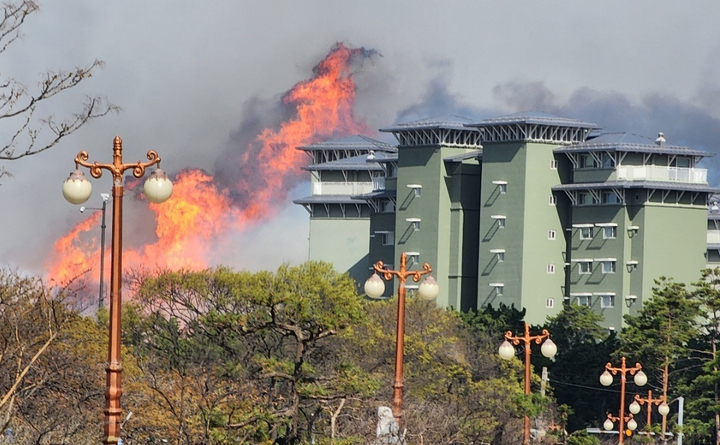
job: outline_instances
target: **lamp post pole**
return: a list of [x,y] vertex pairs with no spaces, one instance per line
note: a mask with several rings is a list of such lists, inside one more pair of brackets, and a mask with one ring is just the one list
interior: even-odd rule
[[[621,381],[621,392],[619,412],[619,416],[615,417],[608,413],[608,419],[611,421],[619,421],[619,445],[624,444],[624,431],[625,423],[630,421],[633,417],[631,413],[627,418],[624,414],[625,398],[626,374],[634,375],[634,381],[637,386],[642,386],[647,382],[647,378],[642,370],[642,366],[638,363],[632,367],[626,367],[626,357],[621,357],[621,367],[612,367],[611,363],[607,363],[605,367],[605,371],[600,377],[600,382],[605,386],[609,386],[613,380],[612,376],[620,373]],[[613,424],[610,424],[610,428],[605,429],[611,429]]]
[[[384,285],[377,275],[378,274],[388,281],[392,280],[393,276],[399,279],[398,292],[397,330],[396,337],[395,372],[393,388],[393,402],[392,407],[393,415],[400,427],[402,416],[403,391],[404,332],[405,318],[406,278],[412,277],[413,281],[418,282],[422,276],[431,273],[432,269],[428,263],[424,263],[422,270],[411,271],[407,269],[407,254],[403,251],[400,258],[400,270],[394,270],[388,269],[381,260],[372,266],[376,274],[371,277],[365,285],[365,289],[370,297],[379,297],[384,291]],[[429,275],[418,289],[418,294],[422,299],[431,300],[437,296],[439,289],[434,279]],[[378,281],[382,288],[376,286]],[[370,288],[376,288],[378,292]]]
[[661,396],[657,398],[652,398],[652,390],[648,390],[647,398],[642,398],[638,393],[634,397],[634,402],[638,406],[633,411],[633,404],[630,405],[631,412],[638,413],[640,405],[647,405],[647,415],[646,428],[647,432],[646,434],[649,438],[650,434],[652,407],[654,405],[658,405],[658,410],[663,417],[665,417],[669,411],[669,408],[665,402],[665,397]]
[[[529,323],[524,323],[524,336],[514,336],[511,331],[507,331],[504,337],[505,341],[500,347],[499,351],[501,358],[508,359],[512,358],[515,353],[514,349],[510,343],[517,345],[522,341],[525,347],[525,368],[524,395],[530,395],[531,365],[530,359],[531,355],[531,343],[541,344],[541,340],[545,340],[542,346],[541,351],[543,355],[549,358],[553,357],[557,350],[555,344],[549,339],[550,333],[545,329],[538,335],[530,335],[529,328]],[[531,426],[529,416],[526,415],[524,419],[524,435],[523,444],[530,444],[530,439]]]
[[[160,162],[160,158],[156,152],[151,150],[147,153],[148,163],[139,162],[130,164],[122,164],[122,140],[116,136],[113,143],[113,162],[109,164],[91,163],[87,162],[89,157],[87,151],[81,151],[75,159],[76,167],[81,166],[88,168],[92,177],[101,178],[103,168],[111,172],[113,180],[112,194],[113,200],[113,214],[111,238],[111,260],[108,361],[106,368],[106,375],[104,435],[104,444],[117,444],[120,438],[121,428],[121,415],[122,411],[120,401],[122,395],[121,382],[122,367],[120,354],[121,344],[121,310],[122,302],[121,293],[122,271],[122,220],[123,172],[132,168],[134,177],[139,178],[143,176],[146,168]],[[91,192],[91,184],[77,168],[63,185],[63,192],[68,201],[78,204],[88,199]],[[173,187],[160,169],[154,171],[145,186],[146,197],[153,202],[161,202],[169,198]],[[148,185],[153,178],[159,185]]]
[[107,202],[110,196],[109,194],[101,193],[101,195],[103,202],[101,208],[81,207],[79,212],[84,213],[86,209],[98,210],[102,210],[101,231],[100,268],[99,283],[98,312],[104,305],[104,269],[105,246],[106,212]]

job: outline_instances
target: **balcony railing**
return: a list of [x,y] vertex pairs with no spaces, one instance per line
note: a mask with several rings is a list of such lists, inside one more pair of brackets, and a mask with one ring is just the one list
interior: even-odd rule
[[358,195],[372,192],[374,187],[373,182],[317,182],[313,184],[313,188],[312,195]]
[[708,230],[707,235],[707,244],[720,244],[720,231],[716,230]]
[[659,166],[648,165],[644,166],[621,166],[617,168],[617,180],[629,180],[664,181],[694,183],[700,183],[707,184],[707,169],[689,168]]
[[386,186],[385,185],[385,177],[377,177],[373,178],[373,189],[376,190],[385,190]]

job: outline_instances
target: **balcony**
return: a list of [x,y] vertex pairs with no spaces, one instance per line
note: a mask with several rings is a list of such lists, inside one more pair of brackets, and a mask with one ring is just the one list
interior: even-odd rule
[[377,177],[373,178],[373,189],[376,190],[385,190],[386,186],[385,185],[385,177]]
[[707,244],[720,244],[720,231],[716,230],[708,230],[707,235]]
[[374,182],[315,182],[313,185],[312,195],[351,195],[349,196],[364,194],[372,192],[374,188]]
[[621,166],[617,168],[617,179],[621,180],[638,181],[642,180],[647,181],[662,181],[707,184],[707,169],[689,168],[659,166],[647,165],[645,166]]

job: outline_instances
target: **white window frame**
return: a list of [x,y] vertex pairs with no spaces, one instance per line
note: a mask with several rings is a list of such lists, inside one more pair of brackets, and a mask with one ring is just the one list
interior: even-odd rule
[[554,298],[547,298],[546,301],[546,308],[550,309],[554,308]]
[[617,226],[604,226],[603,228],[602,226],[603,235],[603,239],[616,239],[617,237]]
[[505,228],[506,226],[506,219],[502,218],[504,219],[499,219],[497,220],[499,229],[500,228]]
[[503,296],[504,292],[504,283],[490,283],[490,285],[493,289],[497,297],[498,296]]
[[580,275],[591,275],[592,273],[592,266],[593,262],[591,261],[582,261],[578,262],[579,266],[578,270]]
[[580,241],[581,240],[592,240],[594,235],[594,228],[592,227],[580,227],[579,234]]
[[581,295],[576,297],[577,304],[581,306],[591,307],[592,305],[592,296],[588,295]]
[[558,161],[556,160],[551,160],[550,163],[550,169],[553,170],[557,170],[558,168]]
[[555,274],[555,264],[551,263],[548,263],[546,269],[547,274]]
[[549,205],[555,206],[556,204],[557,206],[557,197],[554,195],[550,195],[549,198]]
[[616,273],[617,268],[616,265],[616,260],[603,260],[602,262],[601,260],[602,267],[601,265],[601,270],[603,274],[612,274]]
[[613,294],[599,294],[598,296],[600,300],[600,307],[603,308],[614,308],[615,306],[615,295]]
[[420,259],[419,261],[420,254],[416,252],[409,252],[411,253],[406,253],[407,257],[406,259],[408,264],[408,267],[415,264],[420,264]]
[[497,257],[497,261],[500,262],[504,262],[505,260],[505,252],[498,252],[496,253]]
[[557,234],[556,230],[552,229],[551,229],[549,230],[548,231],[548,240],[553,240],[553,241],[557,239]]

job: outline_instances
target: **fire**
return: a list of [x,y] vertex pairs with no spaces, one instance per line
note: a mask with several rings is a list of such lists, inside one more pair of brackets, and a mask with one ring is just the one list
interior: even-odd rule
[[[248,225],[271,218],[279,207],[285,204],[288,191],[304,178],[301,167],[307,160],[296,148],[330,138],[356,134],[372,134],[367,126],[356,120],[353,114],[356,86],[350,69],[353,58],[364,54],[364,50],[337,44],[326,57],[314,69],[314,75],[311,79],[300,82],[284,95],[282,105],[292,110],[291,117],[275,126],[261,130],[247,147],[237,147],[245,151],[237,168],[238,180],[228,188],[219,188],[212,175],[198,170],[188,169],[178,174],[174,181],[173,196],[164,204],[149,204],[155,215],[157,241],[137,249],[125,249],[123,253],[123,266],[127,268],[142,264],[169,268],[203,269],[212,263],[211,246],[236,231],[245,229]],[[93,267],[99,254],[96,241],[82,243],[78,236],[98,225],[99,212],[81,223],[56,243],[55,248],[60,259],[50,266],[50,277],[58,282],[64,282]]]
[[[75,225],[68,234],[57,240],[54,246],[57,253],[62,257],[50,267],[50,276],[56,283],[65,283],[89,271],[93,270],[95,265],[99,260],[99,248],[97,238],[93,237],[88,241],[80,235],[92,231],[99,223],[102,214],[101,210],[91,213],[88,218]],[[99,279],[99,270],[95,270],[97,277],[94,279]]]
[[283,98],[284,104],[296,107],[295,117],[281,124],[278,129],[264,129],[250,146],[243,159],[244,163],[240,167],[240,181],[236,187],[241,195],[249,197],[245,207],[245,216],[252,220],[268,216],[274,203],[285,198],[288,190],[302,178],[301,167],[306,160],[296,147],[310,144],[335,136],[355,134],[369,134],[370,130],[365,125],[354,121],[353,108],[355,101],[355,83],[349,72],[350,60],[364,50],[350,49],[339,43],[334,50],[314,68],[315,76],[311,80],[298,83]]

